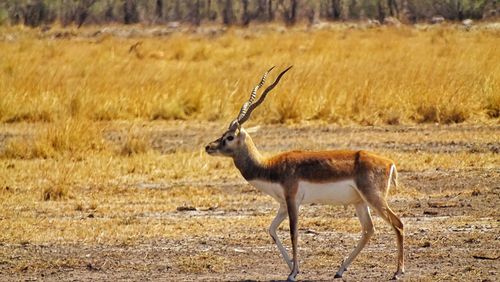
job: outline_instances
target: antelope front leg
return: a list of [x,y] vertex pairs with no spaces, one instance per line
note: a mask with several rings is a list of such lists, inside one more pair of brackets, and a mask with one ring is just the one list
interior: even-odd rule
[[283,258],[287,264],[291,272],[293,268],[292,262],[286,250],[279,239],[277,235],[276,231],[280,224],[283,222],[287,215],[287,210],[284,204],[280,204],[280,206],[278,212],[276,216],[272,222],[269,229],[269,233],[277,246]]
[[289,276],[288,277],[287,281],[296,281],[296,277],[299,272],[298,263],[297,251],[298,237],[298,205],[293,197],[287,197],[286,201],[289,219],[290,227],[290,232],[292,244],[293,260],[293,267]]

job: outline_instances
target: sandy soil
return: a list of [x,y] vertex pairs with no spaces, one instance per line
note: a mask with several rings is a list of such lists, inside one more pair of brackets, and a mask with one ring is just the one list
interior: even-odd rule
[[[440,126],[354,127],[342,128],[331,126],[313,125],[309,126],[263,126],[254,134],[254,140],[263,151],[270,152],[295,148],[314,149],[346,147],[382,151],[453,154],[464,151],[472,154],[493,153],[496,157],[491,165],[456,169],[433,167],[420,170],[401,170],[400,175],[401,191],[394,191],[389,201],[396,213],[402,216],[406,235],[406,272],[404,279],[409,281],[432,280],[498,281],[500,276],[500,155],[500,126]],[[105,281],[129,280],[138,281],[264,281],[286,279],[288,270],[266,231],[268,226],[265,224],[257,228],[227,226],[227,233],[213,233],[209,230],[202,236],[188,234],[176,240],[158,238],[125,245],[52,243],[48,244],[9,244],[0,242],[0,281],[24,280]],[[309,224],[300,228],[299,245],[301,272],[298,278],[302,281],[331,281],[341,262],[354,247],[359,237],[359,229],[353,207],[335,207],[311,205],[302,207],[301,219],[312,219],[322,222],[335,218],[352,227],[327,228],[323,225]],[[172,184],[203,189],[218,187],[222,193],[246,197],[248,204],[234,209],[181,210],[162,213],[143,213],[144,217],[152,216],[159,217],[168,225],[170,218],[190,220],[232,218],[236,220],[274,214],[277,207],[271,198],[264,204],[254,205],[252,200],[259,192],[249,186],[240,178],[222,179],[203,182],[158,183],[144,189],[170,189]],[[376,234],[343,276],[345,281],[372,281],[389,280],[396,266],[396,246],[394,233],[379,217],[375,216]],[[152,146],[164,154],[201,146],[209,139],[217,137],[215,133],[223,128],[215,124],[201,125],[187,124],[180,130],[177,124],[147,126],[143,133],[151,137]],[[289,246],[288,229],[286,221],[278,232],[285,244]],[[107,139],[118,143],[122,138],[119,131],[108,130]]]

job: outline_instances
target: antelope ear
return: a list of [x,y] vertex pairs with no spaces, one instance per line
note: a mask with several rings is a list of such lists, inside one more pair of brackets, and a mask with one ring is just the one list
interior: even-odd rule
[[258,125],[253,127],[247,128],[245,129],[247,133],[255,133],[259,131],[261,126]]

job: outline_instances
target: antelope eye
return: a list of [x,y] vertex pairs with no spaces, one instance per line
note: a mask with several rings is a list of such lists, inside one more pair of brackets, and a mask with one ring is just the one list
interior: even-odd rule
[[229,141],[231,141],[235,138],[232,136],[228,136],[227,139]]

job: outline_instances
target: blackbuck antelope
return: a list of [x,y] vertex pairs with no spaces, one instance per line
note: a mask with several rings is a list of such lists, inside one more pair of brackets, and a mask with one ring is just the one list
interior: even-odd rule
[[[291,67],[290,66],[279,74],[275,81],[264,91],[259,99],[254,103],[257,91],[264,83],[267,75],[274,67],[268,70],[263,76],[260,82],[253,90],[248,101],[244,103],[237,118],[231,122],[229,127],[221,137],[207,145],[205,149],[208,154],[231,157],[244,178],[253,186],[274,198],[280,205],[278,212],[270,226],[269,232],[291,271],[288,277],[288,281],[295,281],[299,272],[297,252],[298,236],[298,212],[300,204],[313,203],[343,205],[353,204],[362,227],[361,238],[356,247],[344,261],[334,277],[339,279],[367,243],[374,232],[370,209],[374,210],[386,221],[390,224],[396,233],[398,250],[397,270],[392,279],[397,279],[404,271],[403,232],[403,224],[399,218],[390,208],[386,200],[390,186],[397,186],[397,170],[393,161],[366,151],[342,150],[312,152],[308,151],[291,151],[268,158],[264,158],[257,149],[247,131],[242,128],[242,124],[246,122],[254,110],[263,102],[267,95],[279,82],[282,77]],[[276,230],[288,214],[289,220],[293,255],[291,259],[277,236]]]

